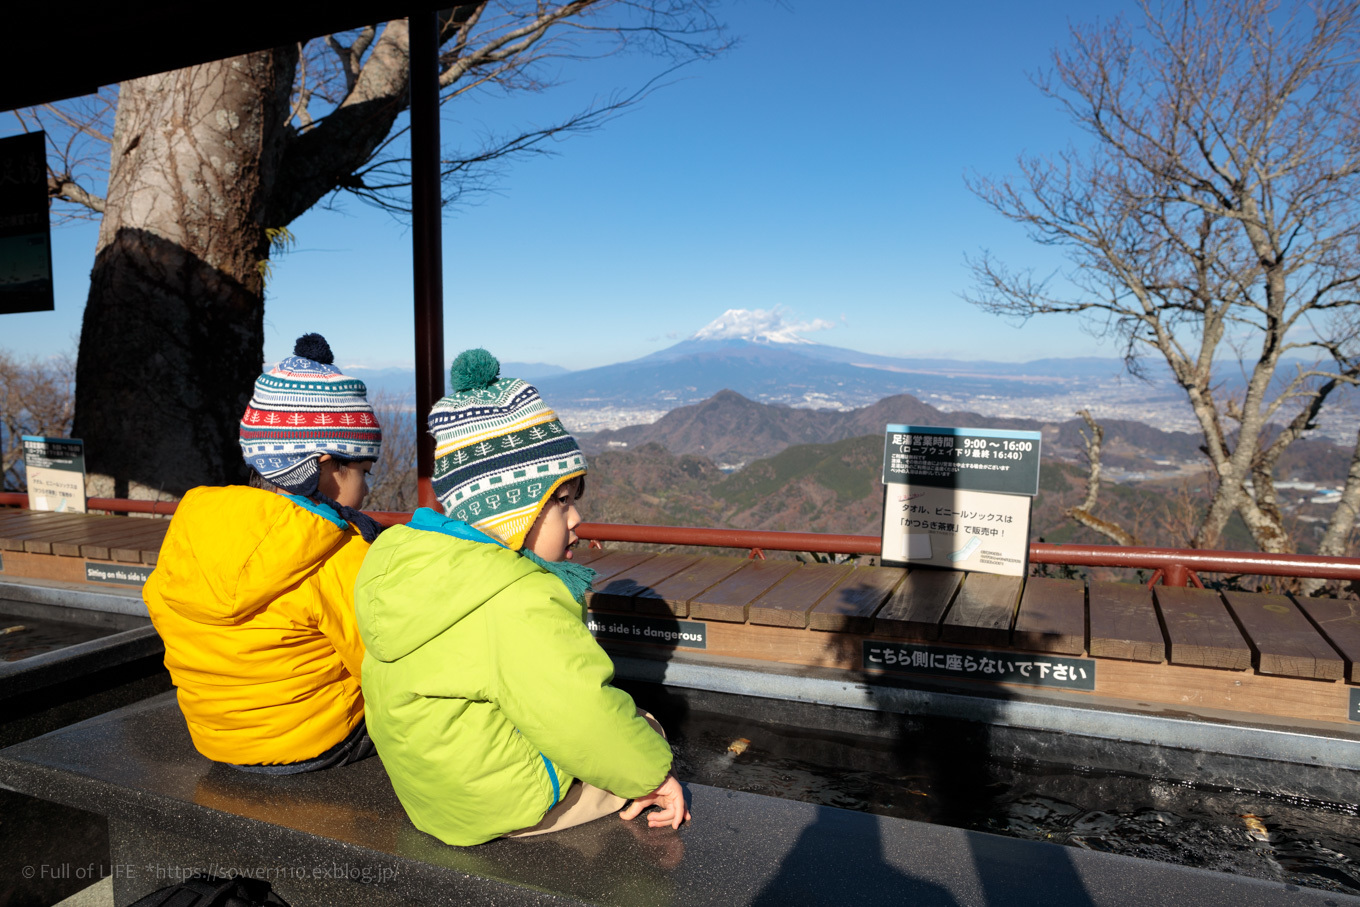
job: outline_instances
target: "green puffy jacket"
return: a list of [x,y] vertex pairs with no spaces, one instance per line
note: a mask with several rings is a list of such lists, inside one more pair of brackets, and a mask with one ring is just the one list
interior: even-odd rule
[[664,781],[672,763],[669,745],[639,716],[629,695],[612,687],[613,663],[586,629],[583,610],[559,578],[463,524],[421,509],[409,525],[387,529],[372,546],[356,579],[355,606],[366,652],[361,676],[369,731],[402,804],[416,827],[452,845],[473,845],[537,823],[577,778],[628,799],[648,794]]

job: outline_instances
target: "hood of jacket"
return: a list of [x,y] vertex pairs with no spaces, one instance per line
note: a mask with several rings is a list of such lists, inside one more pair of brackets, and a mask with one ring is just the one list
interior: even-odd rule
[[539,566],[465,524],[421,509],[408,525],[390,527],[372,545],[356,580],[355,602],[360,632],[369,655],[383,662],[392,662],[404,657],[459,622],[506,588],[526,576],[543,572]]
[[196,488],[188,492],[178,506],[158,558],[158,566],[151,581],[167,606],[187,619],[210,625],[229,625],[243,620],[315,571],[353,532],[331,508],[305,499],[242,486]]

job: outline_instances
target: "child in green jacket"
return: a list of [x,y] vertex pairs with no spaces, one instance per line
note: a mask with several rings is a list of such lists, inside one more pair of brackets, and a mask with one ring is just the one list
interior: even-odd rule
[[586,463],[575,441],[531,386],[518,379],[499,379],[499,363],[483,349],[460,354],[451,371],[453,392],[434,405],[428,422],[436,441],[434,486],[447,515],[419,509],[409,524],[386,530],[371,547],[356,581],[355,604],[366,652],[362,673],[368,728],[400,800],[416,827],[450,844],[472,845],[499,837],[556,831],[617,811],[631,798],[624,820],[656,804],[648,824],[678,826],[689,817],[680,785],[670,773],[671,748],[627,694],[611,686],[613,664],[585,627],[584,596],[595,573],[569,560]]

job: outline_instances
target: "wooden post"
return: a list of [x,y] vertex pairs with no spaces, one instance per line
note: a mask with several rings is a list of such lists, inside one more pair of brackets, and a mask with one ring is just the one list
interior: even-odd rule
[[438,42],[439,38],[439,13],[426,10],[413,13],[408,19],[410,35],[410,122],[415,342],[415,377],[418,501],[419,506],[441,509],[432,486],[434,443],[424,426],[432,405],[444,395],[444,380],[442,266],[442,190],[440,150]]

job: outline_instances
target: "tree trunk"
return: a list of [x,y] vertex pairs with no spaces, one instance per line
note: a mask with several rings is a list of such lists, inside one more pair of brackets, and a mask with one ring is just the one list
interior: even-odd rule
[[[1318,548],[1318,554],[1336,557],[1353,556],[1353,552],[1347,551],[1347,545],[1360,513],[1360,430],[1358,432],[1341,498],[1329,521],[1323,538]],[[1316,595],[1324,586],[1326,581],[1319,579],[1303,579],[1300,592],[1305,595]],[[1352,583],[1352,588],[1360,592],[1360,582]]]
[[192,486],[241,480],[245,471],[238,445],[238,422],[263,361],[263,263],[269,253],[264,216],[284,145],[297,49],[277,49],[122,83],[115,123],[107,197],[81,332],[73,434],[85,440],[91,494],[139,497],[182,493]]

